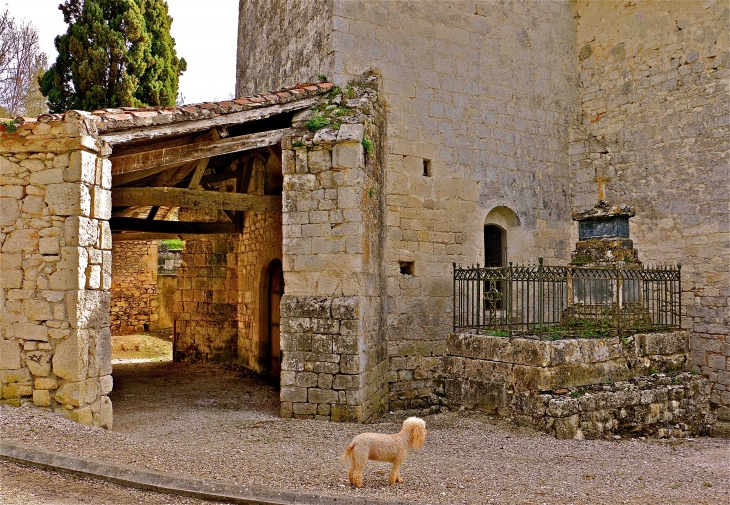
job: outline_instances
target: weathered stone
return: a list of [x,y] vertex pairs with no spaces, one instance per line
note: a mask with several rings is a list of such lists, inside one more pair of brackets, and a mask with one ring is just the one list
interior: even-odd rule
[[53,319],[53,314],[50,303],[44,300],[26,300],[23,304],[23,314],[31,320],[38,321]]
[[91,196],[92,202],[91,217],[102,220],[107,220],[111,217],[112,203],[111,191],[97,187],[93,187]]
[[65,170],[65,178],[66,182],[73,183],[77,182],[92,185],[96,183],[96,155],[83,151],[76,151],[70,154],[69,166]]
[[32,323],[13,323],[13,331],[17,338],[21,338],[28,340],[47,342],[48,340],[48,329],[45,325]]
[[70,381],[81,381],[86,379],[87,373],[89,348],[88,350],[89,339],[87,330],[76,330],[65,340],[57,344],[52,361],[53,369],[53,373],[57,376]]
[[110,399],[106,396],[102,396],[100,400],[101,403],[99,413],[99,419],[98,423],[99,427],[105,428],[109,430],[113,429],[113,412],[112,403]]
[[576,414],[571,416],[556,419],[554,423],[556,437],[559,439],[570,439],[583,440],[584,438],[583,434],[580,428],[579,415]]
[[99,227],[99,221],[80,216],[71,216],[66,219],[66,225],[64,229],[65,246],[79,246],[84,247],[96,245],[98,239]]
[[32,352],[26,353],[25,360],[26,365],[34,377],[42,377],[50,375],[51,369],[52,352],[48,351],[34,351]]
[[20,351],[21,348],[17,341],[13,340],[0,340],[0,370],[16,369],[20,369],[21,365],[20,360],[21,356]]
[[6,226],[13,225],[20,216],[19,200],[12,198],[0,198],[0,226]]
[[332,150],[332,169],[338,170],[351,169],[356,169],[361,168],[364,164],[364,157],[362,144],[358,142],[346,142],[342,143],[337,143]]
[[88,264],[88,257],[85,249],[78,247],[61,247],[61,258],[56,267],[56,271],[51,274],[49,287],[53,290],[74,290],[86,287],[86,268]]
[[15,253],[19,252],[32,253],[37,251],[39,238],[38,231],[34,229],[21,229],[10,232],[4,242],[2,248],[2,253]]
[[51,405],[51,398],[49,390],[34,389],[32,393],[34,405],[41,407],[46,407]]
[[60,184],[49,184],[46,190],[46,203],[51,213],[58,216],[89,216],[91,211],[91,196],[88,188],[82,184],[72,183],[64,183]]
[[332,156],[330,150],[313,150],[308,152],[308,160],[307,160],[309,172],[314,174],[330,170],[332,169]]

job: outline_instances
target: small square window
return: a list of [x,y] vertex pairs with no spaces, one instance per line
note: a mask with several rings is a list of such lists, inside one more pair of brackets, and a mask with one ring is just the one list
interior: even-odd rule
[[423,159],[423,176],[427,177],[431,177],[432,175],[432,165],[431,160],[425,159]]
[[414,262],[399,262],[400,272],[403,275],[411,275],[411,277],[414,273]]

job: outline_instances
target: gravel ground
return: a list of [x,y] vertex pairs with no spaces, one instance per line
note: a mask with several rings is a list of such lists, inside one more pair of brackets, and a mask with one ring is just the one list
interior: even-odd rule
[[140,490],[117,485],[100,480],[44,470],[0,460],[0,503],[4,505],[160,505],[225,505],[218,502],[202,501],[197,499]]
[[563,441],[480,414],[447,412],[424,417],[429,431],[424,448],[411,454],[401,470],[404,482],[391,488],[386,484],[390,464],[370,462],[366,468],[363,489],[349,487],[345,466],[338,459],[352,437],[362,431],[397,432],[405,415],[394,414],[371,426],[277,418],[278,394],[274,387],[244,372],[220,366],[164,362],[115,365],[113,400],[115,421],[113,431],[85,427],[39,410],[0,406],[0,433],[2,437],[60,452],[190,476],[296,490],[431,503],[510,504],[730,504],[730,441],[712,438],[676,440],[617,440]]

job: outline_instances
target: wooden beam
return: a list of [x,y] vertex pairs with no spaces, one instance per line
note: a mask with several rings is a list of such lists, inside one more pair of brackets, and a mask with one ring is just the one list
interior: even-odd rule
[[112,187],[126,185],[151,176],[159,174],[168,170],[174,170],[187,164],[183,163],[178,165],[157,167],[144,170],[122,174],[112,176]]
[[102,134],[98,137],[112,145],[144,139],[151,139],[173,135],[198,132],[217,126],[232,126],[266,118],[291,111],[306,109],[319,102],[323,97],[317,96],[301,100],[228,114],[224,114],[211,118],[188,121],[180,121],[169,124],[154,126],[141,127]]
[[213,184],[237,178],[239,172],[235,171],[228,170],[220,173],[207,175],[202,178],[200,182],[201,185],[209,184]]
[[281,196],[269,196],[194,190],[179,188],[171,188],[130,187],[126,188],[112,188],[112,207],[137,206],[135,207],[148,206],[181,207],[192,209],[203,209],[269,212],[281,210]]
[[199,161],[196,166],[195,171],[188,185],[188,189],[196,190],[198,187],[209,162],[210,158],[206,158]]
[[206,234],[229,233],[236,233],[236,228],[233,223],[217,222],[191,222],[151,220],[132,218],[122,218],[112,217],[109,221],[111,232],[122,231],[175,234]]
[[112,164],[112,175],[117,175],[188,162],[221,155],[255,149],[279,143],[285,134],[292,133],[291,129],[287,128],[203,142],[154,150],[111,158]]
[[154,233],[134,232],[129,233],[113,233],[112,238],[112,242],[131,241],[151,241],[155,240],[178,239],[181,237],[177,234],[165,233]]

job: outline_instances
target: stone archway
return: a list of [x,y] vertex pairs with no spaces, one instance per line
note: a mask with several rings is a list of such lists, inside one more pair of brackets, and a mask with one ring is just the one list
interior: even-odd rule
[[521,220],[511,208],[502,205],[492,208],[484,220],[484,252],[482,256],[485,260],[485,266],[506,266],[509,261],[528,261],[531,248],[531,241],[522,226]]

